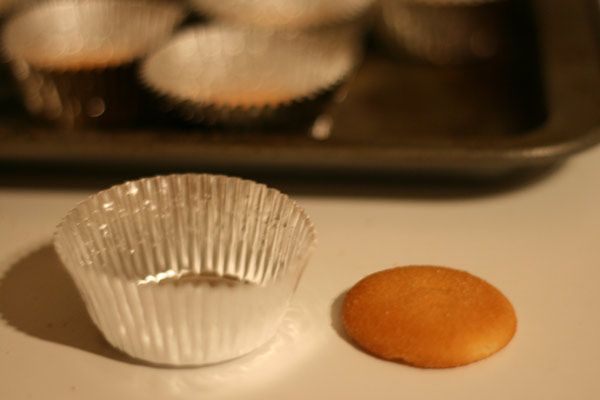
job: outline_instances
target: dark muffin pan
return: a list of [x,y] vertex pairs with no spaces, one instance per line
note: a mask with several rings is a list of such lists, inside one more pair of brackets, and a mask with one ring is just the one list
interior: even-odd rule
[[7,164],[51,163],[69,166],[108,166],[119,168],[146,166],[163,169],[217,170],[234,173],[253,170],[270,171],[365,173],[441,173],[477,175],[495,175],[556,164],[600,141],[600,68],[598,6],[596,0],[532,0],[516,1],[505,23],[511,28],[505,51],[490,60],[470,65],[441,67],[391,57],[375,45],[370,45],[363,64],[354,78],[344,87],[337,100],[311,127],[272,131],[224,131],[172,123],[167,120],[143,122],[132,128],[69,131],[44,125],[29,118],[8,85],[4,85],[0,109],[0,161]]

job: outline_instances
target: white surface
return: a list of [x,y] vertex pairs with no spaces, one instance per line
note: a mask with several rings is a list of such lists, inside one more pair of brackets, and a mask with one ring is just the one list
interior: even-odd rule
[[[59,292],[36,297],[36,293],[14,295],[16,289],[53,287],[50,280],[29,287],[25,272],[44,271],[46,261],[58,273],[56,261],[49,250],[42,251],[42,256],[26,256],[48,241],[54,225],[63,214],[89,192],[0,189],[0,276],[0,315],[13,304],[24,304],[34,321],[22,322],[23,326],[34,326],[37,317],[46,325],[56,305],[66,327],[57,328],[61,321],[50,321],[48,335],[39,327],[20,329],[6,321],[0,321],[0,399],[188,399],[213,398],[276,399],[532,399],[600,399],[600,245],[600,148],[579,156],[549,177],[517,190],[462,198],[354,198],[298,197],[315,221],[320,237],[319,247],[299,287],[292,311],[276,340],[253,356],[227,364],[199,369],[162,369],[129,363],[114,355],[75,311],[69,311],[69,307],[81,310]],[[491,281],[511,299],[518,313],[519,327],[515,339],[504,351],[486,360],[466,367],[446,370],[423,370],[378,360],[359,351],[343,340],[332,326],[331,305],[349,286],[370,272],[397,265],[426,263],[460,267]]]

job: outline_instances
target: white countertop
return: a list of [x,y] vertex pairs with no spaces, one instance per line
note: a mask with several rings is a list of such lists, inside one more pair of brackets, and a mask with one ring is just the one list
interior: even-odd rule
[[[256,353],[234,362],[197,369],[161,369],[132,363],[104,343],[86,315],[81,301],[49,245],[52,229],[62,215],[93,190],[33,189],[0,187],[0,379],[0,399],[194,399],[207,398],[280,399],[544,399],[600,399],[600,147],[574,158],[562,168],[531,184],[510,190],[474,195],[405,195],[369,197],[295,196],[314,219],[319,235],[319,247],[304,275],[289,315],[276,338]],[[440,264],[465,269],[489,281],[502,290],[514,304],[519,320],[518,332],[508,347],[493,357],[470,366],[444,370],[423,370],[376,359],[356,349],[338,334],[336,299],[364,275],[384,268],[409,264]]]

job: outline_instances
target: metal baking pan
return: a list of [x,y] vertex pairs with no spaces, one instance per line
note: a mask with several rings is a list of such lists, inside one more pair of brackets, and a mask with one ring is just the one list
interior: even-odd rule
[[32,121],[21,108],[14,94],[5,90],[0,107],[0,162],[13,165],[52,163],[67,166],[90,166],[120,168],[147,166],[156,169],[215,170],[229,172],[265,171],[315,173],[329,172],[394,173],[434,173],[489,176],[556,164],[600,141],[600,68],[598,6],[596,0],[532,0],[516,7],[510,21],[513,33],[507,54],[492,61],[463,67],[438,67],[390,58],[380,50],[371,48],[357,76],[347,85],[345,98],[337,103],[310,129],[274,132],[213,132],[197,127],[152,123],[134,129],[63,131]]

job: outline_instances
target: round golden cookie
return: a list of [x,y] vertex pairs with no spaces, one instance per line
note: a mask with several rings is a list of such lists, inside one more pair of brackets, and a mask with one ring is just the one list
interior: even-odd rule
[[485,281],[466,272],[442,267],[420,266],[408,266],[395,268],[375,273],[361,280],[346,295],[343,305],[343,324],[348,335],[364,350],[383,359],[399,361],[414,366],[428,368],[446,368],[468,364],[490,356],[508,344],[514,335],[517,323],[515,312],[510,302],[500,291]]

